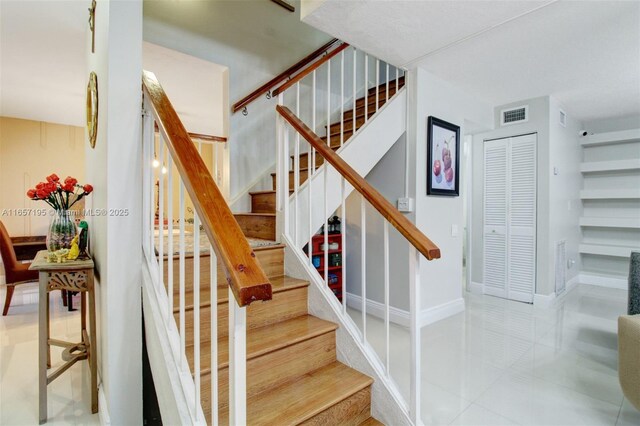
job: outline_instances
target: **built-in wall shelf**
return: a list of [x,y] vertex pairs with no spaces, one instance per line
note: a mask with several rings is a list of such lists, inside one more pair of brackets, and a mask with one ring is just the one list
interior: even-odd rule
[[580,142],[583,147],[598,146],[612,144],[626,143],[640,141],[640,129],[632,129],[621,131],[609,132],[591,135],[582,138]]
[[579,245],[579,253],[586,254],[619,257],[629,258],[631,251],[640,251],[640,247],[633,247],[613,245],[595,244],[583,244],[585,243]]
[[595,199],[640,199],[640,189],[635,188],[633,189],[618,189],[588,190],[584,190],[580,191],[580,198],[584,200]]
[[640,170],[640,159],[623,159],[625,160],[606,161],[590,162],[586,162],[581,164],[581,172],[584,174],[591,173],[615,171],[629,171]]
[[580,217],[580,226],[585,227],[595,227],[618,228],[640,228],[640,217],[636,218],[637,217]]

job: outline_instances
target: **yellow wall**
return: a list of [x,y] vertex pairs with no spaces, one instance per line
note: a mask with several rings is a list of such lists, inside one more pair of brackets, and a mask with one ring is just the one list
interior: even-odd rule
[[85,170],[84,129],[79,127],[4,117],[0,117],[0,219],[5,225],[12,236],[31,235],[46,235],[50,217],[39,217],[32,215],[21,217],[13,216],[13,209],[35,209],[50,208],[45,202],[28,200],[26,192],[53,172],[63,179],[70,174],[84,184]]

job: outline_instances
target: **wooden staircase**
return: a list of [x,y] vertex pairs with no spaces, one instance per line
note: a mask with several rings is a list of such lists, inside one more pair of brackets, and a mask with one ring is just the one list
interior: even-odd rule
[[[284,245],[275,243],[275,191],[251,192],[251,212],[234,214],[240,227],[253,244],[256,257],[272,284],[273,300],[266,302],[254,302],[247,309],[247,423],[253,425],[289,425],[306,424],[329,425],[377,425],[382,424],[370,416],[371,387],[373,379],[337,361],[336,356],[336,324],[308,315],[307,300],[309,282],[289,277],[284,274]],[[200,293],[201,373],[201,403],[207,419],[211,419],[211,385],[210,320],[209,259],[206,253],[201,259],[200,274],[202,281]],[[218,284],[217,290],[218,325],[219,419],[221,426],[228,423],[228,289],[223,272],[218,264]],[[193,276],[186,276],[186,351],[191,370],[194,371],[193,320]],[[174,316],[179,326],[179,288],[174,287]],[[187,271],[192,270],[192,260],[187,259]],[[174,281],[178,281],[178,268],[174,268]],[[345,120],[350,120],[352,110],[345,113]],[[385,102],[381,96],[380,107]]]
[[[250,192],[252,209],[251,215],[263,215],[269,212],[275,212],[276,182],[276,173],[271,173],[273,190]],[[366,99],[367,105],[367,118],[371,117],[381,107],[387,102],[387,86],[384,84],[377,87],[370,88]],[[329,132],[330,145],[333,150],[339,150],[341,143],[341,121],[331,124]],[[344,143],[354,135],[353,126],[354,108],[343,113]],[[365,124],[365,96],[356,101],[355,115],[356,121],[356,131]],[[264,238],[253,231],[252,220],[248,219],[246,214],[236,214],[241,227],[248,237]],[[307,179],[310,163],[308,153],[303,153],[299,155],[300,167],[300,182],[301,186]],[[389,98],[396,94],[396,81],[389,81]],[[315,167],[321,166],[325,160],[319,155],[315,155]],[[289,171],[289,188],[294,188],[294,171]],[[399,77],[398,82],[398,88],[402,88],[405,83],[404,77]],[[273,235],[275,235],[275,218],[263,220],[273,224]],[[376,89],[378,93],[378,105],[376,108]],[[322,137],[326,144],[327,136]],[[291,155],[292,163],[294,159]],[[266,239],[276,239],[270,237]]]
[[[284,276],[284,245],[275,243],[276,237],[276,174],[272,173],[273,190],[251,192],[251,212],[235,214],[235,218],[246,236],[259,244],[253,246],[256,257],[272,283],[273,299],[267,302],[254,302],[247,309],[247,423],[254,425],[283,425],[306,424],[329,425],[377,425],[382,424],[370,416],[371,386],[374,380],[336,361],[336,324],[308,315],[307,302],[309,282]],[[201,403],[207,419],[211,419],[211,368],[217,368],[219,373],[219,424],[228,425],[228,289],[223,271],[218,267],[217,307],[218,311],[218,361],[212,365],[210,349],[210,320],[209,259],[206,253],[201,260],[200,322],[201,346]],[[368,97],[357,99],[355,108],[343,114],[344,143],[354,134],[354,113],[356,130],[365,124],[365,102],[367,102],[367,116],[370,117],[387,102],[387,85],[369,89]],[[186,278],[186,353],[192,372],[194,359],[193,332],[193,277]],[[330,125],[324,139],[335,151],[341,147],[341,121]],[[300,154],[300,184],[308,179],[308,154]],[[174,292],[175,320],[179,323],[179,291],[176,285]],[[397,92],[395,79],[389,83],[389,98]],[[294,172],[289,172],[289,186],[293,188]],[[323,163],[323,158],[318,155],[315,160],[316,167]],[[404,86],[404,76],[398,80],[398,89]],[[178,279],[178,268],[174,268],[174,281]],[[192,261],[187,259],[187,272]]]

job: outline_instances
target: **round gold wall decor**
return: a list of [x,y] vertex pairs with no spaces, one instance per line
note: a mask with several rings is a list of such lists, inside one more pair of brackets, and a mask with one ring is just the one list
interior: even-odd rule
[[89,82],[87,86],[86,99],[86,123],[90,144],[92,148],[95,148],[96,138],[97,138],[98,120],[98,84],[96,72],[91,72],[89,78]]

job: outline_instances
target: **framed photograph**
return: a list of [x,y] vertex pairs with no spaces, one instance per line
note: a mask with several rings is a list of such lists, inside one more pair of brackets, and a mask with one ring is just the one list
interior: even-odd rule
[[459,196],[460,132],[460,127],[429,115],[427,126],[427,195]]

